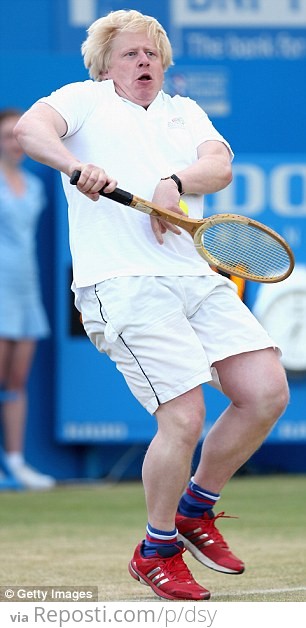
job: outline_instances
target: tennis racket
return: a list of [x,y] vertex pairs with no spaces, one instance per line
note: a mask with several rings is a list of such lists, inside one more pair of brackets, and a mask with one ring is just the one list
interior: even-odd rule
[[[102,196],[150,215],[165,220],[186,230],[192,237],[198,253],[211,265],[222,271],[251,281],[267,283],[275,283],[286,279],[291,273],[294,267],[294,256],[288,243],[275,231],[255,220],[247,217],[228,213],[215,215],[201,220],[192,219],[176,212],[164,209],[153,203],[145,200],[117,187],[112,193],[104,193],[103,189],[99,192]],[[81,173],[77,170],[71,175],[70,184],[76,185]]]

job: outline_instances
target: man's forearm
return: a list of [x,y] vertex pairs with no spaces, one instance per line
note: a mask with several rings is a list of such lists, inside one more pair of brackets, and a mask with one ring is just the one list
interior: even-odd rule
[[232,178],[231,158],[227,147],[221,142],[207,142],[199,147],[199,158],[196,162],[184,169],[175,173],[181,180],[184,193],[195,194],[208,194],[216,192],[226,187],[231,182]]
[[230,165],[225,162],[224,164],[218,159],[204,157],[200,159],[194,164],[188,168],[182,171],[177,173],[181,180],[184,193],[197,194],[207,194],[214,193],[226,187],[231,182],[232,178]]

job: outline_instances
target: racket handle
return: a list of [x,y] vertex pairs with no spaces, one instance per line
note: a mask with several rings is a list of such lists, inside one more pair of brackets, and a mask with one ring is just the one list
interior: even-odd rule
[[[131,205],[133,199],[133,195],[131,193],[126,191],[119,188],[115,188],[114,192],[107,193],[103,192],[104,188],[102,188],[99,192],[100,195],[115,201],[121,204],[126,205]],[[77,185],[81,172],[76,169],[72,174],[69,182],[73,185]]]

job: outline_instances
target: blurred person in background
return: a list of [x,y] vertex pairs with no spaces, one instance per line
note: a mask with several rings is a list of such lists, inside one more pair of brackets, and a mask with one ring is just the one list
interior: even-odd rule
[[32,363],[37,341],[49,335],[49,326],[41,299],[36,251],[36,233],[39,217],[46,203],[45,191],[41,180],[20,165],[24,154],[12,132],[22,113],[16,108],[0,109],[0,411],[2,422],[4,453],[4,462],[11,474],[25,489],[49,489],[56,483],[52,477],[45,475],[30,467],[24,460],[24,443],[27,413],[27,383]]

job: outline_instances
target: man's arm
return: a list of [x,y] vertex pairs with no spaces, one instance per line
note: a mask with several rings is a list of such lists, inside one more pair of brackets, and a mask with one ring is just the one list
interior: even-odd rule
[[47,104],[41,103],[35,103],[21,118],[15,128],[15,136],[25,152],[33,159],[67,174],[69,176],[75,168],[79,165],[79,161],[68,151],[61,140],[67,131],[67,126],[65,121],[60,114]]
[[[202,143],[198,148],[198,160],[183,170],[170,174],[176,174],[181,180],[183,192],[189,194],[208,194],[216,192],[226,187],[232,181],[231,155],[225,144],[219,141],[212,140]],[[176,183],[171,179],[162,179],[156,186],[152,201],[162,207],[182,213],[179,207],[180,195]],[[157,218],[151,217],[152,228],[159,243],[163,244],[163,235],[170,226]]]
[[181,180],[184,193],[197,194],[208,194],[216,192],[226,187],[232,180],[231,155],[228,148],[222,142],[213,140],[202,143],[198,148],[198,161],[185,169],[176,173]]
[[81,171],[81,175],[77,186],[80,191],[93,200],[98,200],[99,196],[98,191],[105,186],[105,190],[109,192],[113,191],[117,185],[117,181],[107,175],[105,171],[101,168],[92,164],[83,164],[67,149],[61,139],[67,132],[66,120],[54,109],[50,106],[44,103],[36,103],[21,117],[16,126],[14,132],[16,138],[23,149],[32,159],[58,170],[70,177],[73,171],[77,169]]
[[[226,187],[232,181],[231,155],[226,145],[219,141],[212,140],[202,143],[198,149],[198,160],[183,170],[168,174],[176,174],[181,180],[183,192],[189,194],[208,194],[216,192]],[[158,184],[155,190],[153,201],[168,209],[175,210],[175,205],[177,206],[179,199],[176,183],[171,179],[163,179]]]

